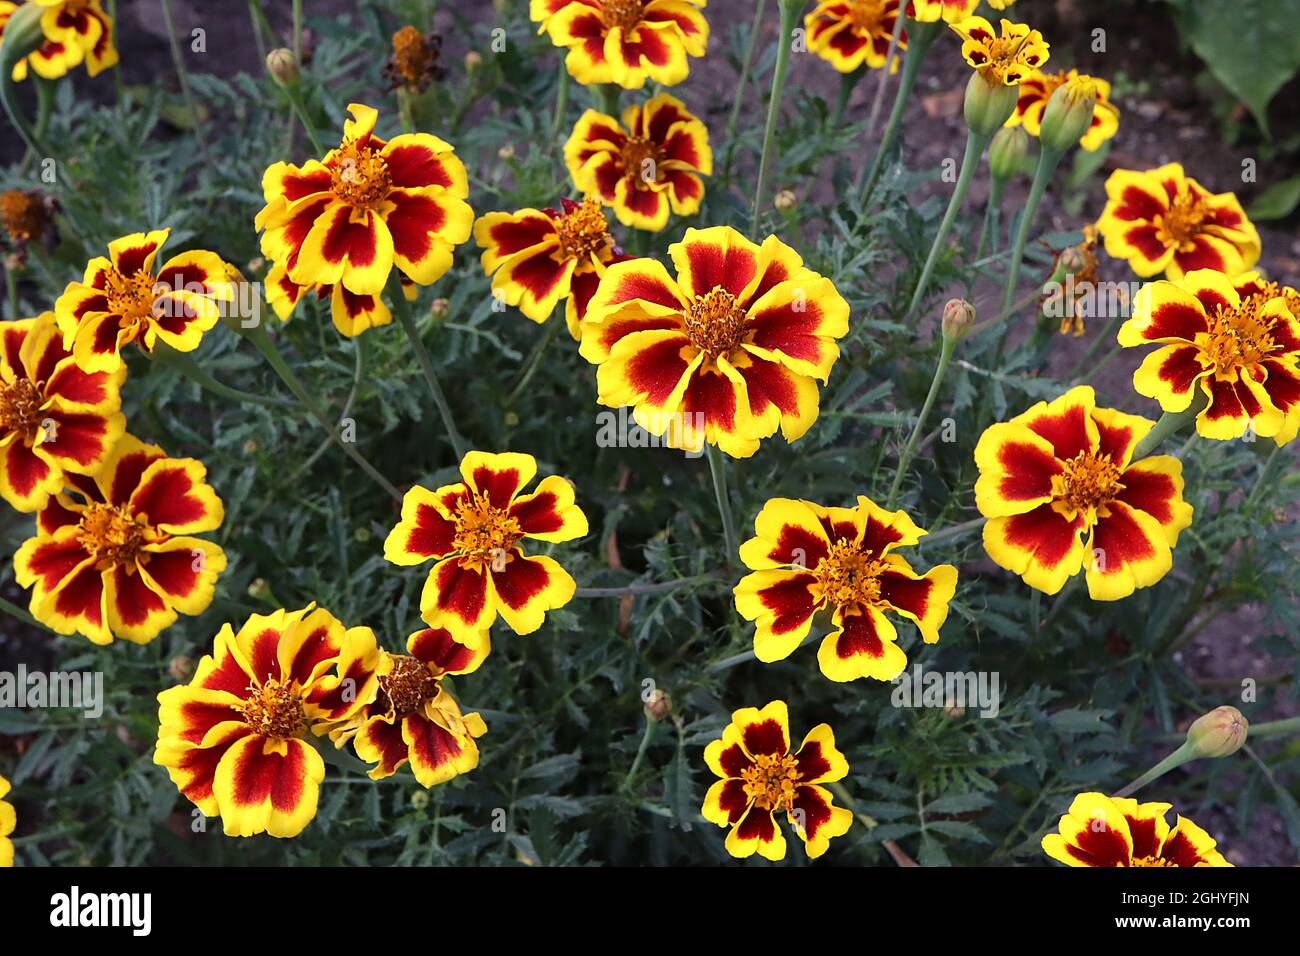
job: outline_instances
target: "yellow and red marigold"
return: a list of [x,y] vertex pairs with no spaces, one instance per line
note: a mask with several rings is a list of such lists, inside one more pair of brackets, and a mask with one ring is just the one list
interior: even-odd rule
[[525,556],[521,542],[527,539],[552,543],[582,538],[589,531],[586,517],[574,500],[573,488],[562,476],[546,476],[532,493],[520,494],[536,475],[536,460],[529,454],[470,451],[459,464],[463,481],[432,491],[417,485],[405,494],[401,518],[385,540],[384,555],[392,563],[410,567],[431,560],[436,562],[428,575],[421,597],[422,618],[433,628],[446,628],[456,641],[476,648],[499,614],[517,634],[531,634],[542,625],[546,611],[566,605],[577,588],[572,576],[549,556]]
[[1007,121],[1006,126],[1022,126],[1030,135],[1039,136],[1043,115],[1048,102],[1057,89],[1066,84],[1088,84],[1096,96],[1096,103],[1090,125],[1080,140],[1080,146],[1087,151],[1096,151],[1118,131],[1120,111],[1109,99],[1111,85],[1106,80],[1081,74],[1075,69],[1051,73],[1035,70],[1020,81],[1018,98],[1015,111]]
[[16,814],[13,806],[2,799],[9,793],[11,787],[10,782],[0,775],[0,867],[12,867],[14,859],[14,847],[10,837],[16,827]]
[[346,628],[326,610],[310,605],[304,609],[251,615],[236,634],[228,623],[217,633],[212,654],[202,657],[190,684],[173,687],[158,694],[160,727],[153,761],[166,769],[181,793],[207,816],[220,816],[227,836],[248,836],[263,832],[275,837],[294,837],[314,818],[325,763],[307,735],[325,733],[335,724],[349,720],[377,696],[380,653],[370,628]]
[[83,372],[64,346],[52,312],[32,319],[0,323],[0,496],[20,512],[38,511],[65,486],[65,473],[92,474],[104,464],[113,446],[125,431],[125,420],[120,411],[120,388],[126,372]]
[[480,259],[485,272],[492,276],[492,288],[502,301],[520,309],[532,322],[546,322],[560,300],[566,301],[566,324],[575,341],[580,337],[580,324],[607,264],[628,259],[616,248],[599,200],[590,197],[578,203],[564,198],[561,210],[526,208],[513,213],[493,212],[480,217],[474,228],[475,241],[484,249]]
[[[900,0],[822,0],[804,19],[808,49],[828,62],[840,73],[850,73],[865,65],[873,69],[884,68],[900,6]],[[906,30],[900,34],[897,50],[902,51],[907,47]],[[897,70],[897,57],[891,66],[891,70]]]
[[160,449],[126,434],[118,440],[102,468],[92,478],[68,473],[67,490],[49,499],[37,516],[37,535],[24,543],[14,556],[15,578],[22,587],[31,589],[30,611],[35,618],[61,634],[79,633],[98,644],[109,644],[116,637],[136,643],[149,643],[180,614],[198,615],[211,604],[216,578],[226,567],[226,555],[218,545],[191,535],[219,528],[223,517],[223,504],[205,480],[205,466],[193,459],[171,459]]
[[755,521],[755,536],[740,546],[740,559],[753,573],[745,576],[733,589],[738,612],[755,623],[754,654],[763,663],[785,659],[798,648],[809,633],[816,612],[829,610],[832,629],[819,646],[818,660],[822,673],[831,680],[843,682],[866,676],[889,682],[906,668],[907,656],[897,644],[897,632],[885,612],[897,613],[915,623],[926,644],[936,643],[956,587],[957,569],[942,564],[919,576],[895,549],[915,544],[926,534],[903,511],[888,512],[861,495],[855,508],[827,507],[807,501],[778,498],[767,500]]
[[1210,269],[1234,276],[1250,269],[1260,259],[1260,237],[1233,193],[1211,194],[1194,179],[1186,176],[1181,164],[1173,163],[1149,171],[1117,170],[1106,180],[1107,202],[1097,224],[1109,256],[1127,261],[1138,277],[1151,278],[1163,272],[1167,278],[1178,279],[1193,270]]
[[123,366],[122,349],[132,342],[151,353],[159,341],[181,352],[193,351],[235,298],[232,267],[210,251],[189,251],[171,257],[155,273],[155,261],[170,232],[170,228],[125,236],[108,244],[109,257],[96,257],[88,263],[82,281],[69,283],[55,303],[54,311],[67,348],[85,372],[115,371]]
[[724,846],[733,857],[745,858],[757,853],[769,860],[782,860],[786,854],[786,843],[773,814],[783,810],[791,827],[803,841],[807,855],[812,859],[824,855],[832,838],[845,835],[853,821],[852,811],[834,806],[831,792],[819,784],[841,781],[849,771],[847,762],[836,746],[830,725],[820,723],[807,734],[798,750],[792,753],[786,703],[777,699],[761,709],[743,708],[735,711],[721,738],[708,744],[703,757],[710,770],[721,779],[708,789],[701,812],[705,819],[722,827],[731,827]]
[[973,16],[952,24],[951,28],[963,38],[962,54],[966,61],[991,84],[1016,85],[1042,67],[1049,59],[1049,46],[1040,32],[1024,24],[1002,19],[1000,36],[984,17]]
[[708,24],[698,8],[705,6],[705,0],[530,0],[530,19],[540,24],[539,32],[547,32],[553,44],[568,50],[565,63],[569,72],[581,85],[614,84],[629,89],[642,89],[647,79],[667,87],[684,81],[689,71],[688,56],[704,56],[709,34]]
[[[31,54],[15,63],[11,76],[18,82],[27,78],[29,68],[44,79],[57,79],[84,62],[89,75],[93,77],[118,62],[118,54],[113,42],[113,22],[98,0],[30,0],[44,9],[41,16],[42,42]],[[8,20],[19,8],[19,4],[5,0],[0,0],[0,43]]]
[[678,275],[673,279],[659,261],[645,258],[609,266],[582,322],[581,355],[597,366],[598,400],[609,407],[632,406],[635,421],[654,435],[665,435],[669,447],[698,451],[707,441],[733,457],[748,457],[779,428],[788,442],[800,438],[818,417],[819,394],[816,379],[826,382],[839,353],[836,341],[847,333],[849,308],[830,280],[805,267],[795,251],[771,235],[759,247],[729,227],[688,229],[682,241],[668,248]]
[[400,655],[381,650],[378,668],[378,692],[374,700],[343,725],[329,734],[339,748],[350,739],[359,758],[375,765],[368,773],[373,780],[391,776],[409,761],[417,781],[427,789],[476,768],[480,756],[475,739],[488,731],[479,713],[463,713],[441,678],[476,671],[489,652],[489,637],[485,631],[472,646],[456,641],[448,630],[442,628],[420,630],[407,638],[407,654]]
[[1165,803],[1139,803],[1136,799],[1109,797],[1097,791],[1078,794],[1060,820],[1057,833],[1046,834],[1041,842],[1044,852],[1052,858],[1073,867],[1231,867],[1216,848],[1215,839],[1191,821],[1179,815],[1175,827],[1169,827],[1166,815],[1173,805]]
[[988,427],[976,445],[975,460],[980,473],[975,488],[977,507],[987,519],[983,535],[986,552],[996,564],[1021,576],[1028,586],[1055,595],[1069,578],[1083,570],[1091,598],[1116,601],[1159,581],[1172,567],[1172,550],[1181,531],[1191,525],[1193,508],[1183,500],[1181,461],[1165,454],[1132,461],[1134,448],[1155,424],[1148,419],[1096,406],[1092,387],[1079,385],[1051,402],[1039,402],[1014,419]]
[[1131,317],[1120,327],[1118,339],[1123,347],[1159,343],[1162,347],[1149,354],[1133,376],[1134,390],[1159,402],[1164,411],[1181,412],[1190,406],[1198,389],[1207,401],[1196,417],[1196,431],[1205,438],[1232,439],[1250,431],[1283,444],[1295,437],[1300,416],[1300,317],[1292,310],[1300,307],[1300,294],[1265,282],[1254,272],[1233,279],[1213,270],[1196,270],[1175,281],[1159,281],[1145,285],[1135,298]]
[[948,23],[958,23],[972,16],[979,5],[980,0],[908,0],[905,10],[906,17],[922,22],[937,22],[941,20]]
[[589,108],[578,121],[564,148],[565,161],[577,189],[613,208],[621,224],[655,232],[665,227],[671,214],[688,217],[698,212],[705,191],[699,175],[711,175],[713,162],[706,125],[669,94],[659,94],[642,105],[633,105],[624,110],[620,120]]
[[300,167],[280,161],[267,169],[262,180],[266,204],[254,220],[257,229],[264,230],[260,246],[265,257],[274,263],[267,283],[277,291],[268,296],[281,318],[287,318],[306,287],[331,300],[333,321],[342,334],[352,335],[392,320],[380,297],[394,267],[408,280],[418,285],[432,284],[451,267],[453,247],[469,239],[473,221],[466,170],[448,143],[427,133],[401,134],[387,141],[373,134],[378,112],[371,107],[351,103],[342,142],[320,161],[312,159]]

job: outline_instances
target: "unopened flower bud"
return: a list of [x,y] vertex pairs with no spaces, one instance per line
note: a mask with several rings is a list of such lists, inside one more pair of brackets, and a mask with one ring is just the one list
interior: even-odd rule
[[260,577],[255,579],[248,585],[247,592],[248,596],[260,600],[264,600],[269,597],[270,591],[269,585],[265,579]]
[[1237,708],[1225,705],[1218,707],[1194,721],[1187,731],[1187,742],[1197,757],[1212,758],[1224,757],[1234,753],[1245,744],[1248,734],[1248,721]]
[[507,161],[514,158],[515,154],[515,147],[511,144],[507,143],[499,148],[497,154],[500,159]]
[[299,66],[296,58],[291,50],[284,48],[278,48],[270,52],[267,56],[266,64],[268,71],[276,82],[286,88],[297,86],[300,78]]
[[423,810],[428,804],[429,800],[429,796],[427,792],[423,790],[418,790],[411,794],[410,802],[413,808],[417,810]]
[[437,297],[430,303],[430,313],[435,322],[439,322],[448,316],[450,309],[450,304],[448,299],[444,297]]
[[977,71],[971,76],[966,89],[963,107],[964,117],[969,130],[976,135],[992,137],[1001,129],[1014,110],[1018,99],[1019,88],[1001,83],[992,83]]
[[775,208],[783,213],[792,210],[797,204],[797,197],[795,193],[788,189],[784,189],[777,192],[773,200]]
[[941,325],[942,334],[945,339],[957,341],[965,337],[974,323],[976,315],[973,305],[964,299],[950,299],[944,307]]
[[193,674],[195,670],[195,663],[192,658],[185,656],[177,656],[169,661],[168,666],[168,671],[172,678],[179,682],[187,681]]
[[1028,151],[1029,137],[1022,127],[1004,127],[995,134],[990,144],[988,158],[990,174],[994,180],[1006,180],[1020,171]]
[[1083,251],[1077,247],[1071,246],[1061,251],[1058,260],[1058,264],[1066,274],[1075,275],[1088,265],[1087,259]]
[[517,427],[520,422],[520,417],[516,412],[508,411],[504,416],[504,423],[507,427],[512,428]]
[[246,264],[246,271],[252,274],[259,274],[264,268],[266,263],[264,258],[260,257],[255,257]]
[[1080,75],[1060,85],[1049,99],[1042,118],[1039,139],[1044,148],[1062,154],[1078,143],[1091,125],[1097,100],[1096,82]]
[[649,695],[644,704],[644,711],[647,718],[653,721],[660,721],[666,719],[671,714],[671,697],[663,690],[656,688]]
[[259,446],[256,440],[250,438],[245,441],[242,447],[243,453],[246,455],[253,455],[258,450]]
[[470,50],[464,54],[464,65],[467,72],[473,72],[481,66],[483,61],[481,54],[474,50]]

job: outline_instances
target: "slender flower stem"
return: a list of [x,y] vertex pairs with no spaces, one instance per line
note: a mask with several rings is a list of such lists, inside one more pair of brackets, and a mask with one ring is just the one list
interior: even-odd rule
[[1041,294],[1038,289],[1034,289],[1028,294],[1009,308],[1004,309],[997,315],[990,319],[975,323],[968,332],[968,336],[972,336],[979,332],[997,325],[1009,319],[1038,300]]
[[18,294],[19,270],[11,267],[5,270],[6,297],[8,305],[8,313],[10,321],[16,321],[20,319],[19,310],[20,306]]
[[1012,304],[1018,285],[1025,247],[1042,197],[1063,154],[1040,146],[1039,158],[1031,188],[1025,203],[1012,250],[1003,292],[1004,309]]
[[929,281],[957,214],[962,205],[982,156],[992,137],[968,131],[964,157],[953,193],[932,245],[911,301],[904,316],[904,321],[915,315],[926,292]]
[[202,388],[217,395],[237,401],[275,408],[293,407],[293,403],[283,399],[246,392],[226,385],[217,380],[199,365],[190,354],[180,352],[163,343],[158,343],[149,355],[157,364],[173,368]]
[[[1117,310],[1117,314],[1110,320],[1100,333],[1096,335],[1085,352],[1062,380],[1069,382],[1078,378],[1079,374],[1107,341],[1112,339],[1119,325],[1126,317],[1121,310]],[[1097,373],[1095,369],[1089,379]]]
[[654,582],[615,587],[576,588],[574,598],[600,598],[634,596],[640,596],[665,593],[715,581],[721,580],[721,574],[717,571],[664,582]]
[[730,565],[738,559],[738,549],[736,533],[728,493],[726,475],[726,463],[722,453],[714,444],[706,444],[706,452],[711,472],[716,501],[723,527],[726,554],[726,564]]
[[454,421],[451,410],[434,370],[432,363],[413,318],[410,306],[402,291],[398,273],[395,269],[389,284],[389,297],[392,303],[392,307],[410,342],[432,398],[442,420],[448,439],[454,450],[457,460],[463,459],[466,452],[465,443]]
[[38,621],[27,611],[3,598],[0,598],[0,610],[14,618],[27,624],[32,627],[50,632],[55,633],[52,629]]
[[1187,409],[1179,412],[1165,412],[1146,436],[1137,443],[1132,455],[1132,460],[1137,461],[1149,454],[1157,448],[1168,438],[1184,428],[1187,424],[1191,423],[1209,401],[1202,390],[1197,388],[1191,403]]
[[768,108],[751,218],[750,237],[758,237],[763,200],[771,173],[772,147],[781,99],[790,63],[792,35],[803,0],[778,0],[780,15],[780,32],[772,86],[769,96]]
[[[519,376],[507,395],[505,401],[506,406],[511,405],[527,386],[540,366],[542,358],[557,334],[559,328],[564,322],[564,318],[552,315],[544,325],[544,330],[527,358]],[[562,303],[560,310],[564,308]]]
[[991,238],[992,243],[991,251],[996,252],[998,241],[998,222],[1000,206],[1007,182],[1006,179],[990,178],[990,192],[977,241],[974,260],[978,262],[983,259],[986,241]]
[[866,69],[865,64],[852,71],[841,75],[839,88],[835,105],[829,123],[831,129],[837,129],[842,125],[844,114],[853,91]]
[[883,108],[884,97],[892,72],[891,66],[895,61],[898,51],[905,19],[900,8],[896,17],[884,64],[881,69],[878,83],[866,124],[866,130],[869,135],[874,132]]
[[[1195,753],[1190,742],[1184,742],[1179,748],[1113,795],[1116,798],[1128,797],[1142,787],[1195,758]],[[1256,732],[1252,729],[1252,735]]]
[[925,546],[961,536],[968,532],[982,527],[988,520],[984,517],[979,517],[929,533],[922,538],[917,546]]
[[727,143],[727,152],[724,173],[729,176],[735,141],[736,130],[746,91],[749,83],[766,6],[767,0],[757,0],[754,17],[750,30],[743,61],[737,83],[736,92],[731,111],[726,124],[724,138]]
[[171,0],[160,0],[164,22],[168,36],[171,53],[181,92],[189,114],[201,153],[207,156],[207,145],[201,117],[189,86],[188,75],[184,62],[184,57],[175,26],[171,6]]
[[557,142],[562,129],[567,108],[569,85],[569,76],[567,65],[562,60],[561,62],[557,84],[556,100],[550,136],[551,140]]
[[267,54],[265,35],[263,29],[265,22],[265,17],[258,0],[248,0],[250,20],[260,62],[265,62]]
[[942,336],[940,355],[929,390],[909,438],[900,455],[894,478],[885,505],[886,510],[892,510],[895,506],[904,475],[914,453],[925,423],[935,402],[957,343],[956,337]]
[[619,113],[618,108],[621,90],[616,84],[601,84],[600,85],[587,87],[592,94],[601,112],[607,115],[618,118]]
[[909,45],[903,60],[898,89],[885,129],[870,166],[863,164],[857,185],[860,189],[861,201],[864,206],[868,203],[883,168],[884,158],[892,148],[899,132],[908,101],[916,83],[922,63],[930,46],[940,33],[939,24],[913,23],[909,30]]
[[645,721],[645,728],[636,754],[622,785],[625,790],[631,783],[643,760],[653,734],[657,722],[646,716]]
[[295,61],[301,68],[302,60],[303,18],[302,0],[292,0],[293,46]]
[[287,85],[283,88],[290,102],[292,108],[307,136],[317,157],[323,157],[326,151],[307,113],[305,103],[302,98],[300,88],[295,85]]
[[1288,735],[1294,733],[1300,733],[1300,717],[1293,717],[1259,724],[1252,724],[1249,729],[1249,738],[1253,740],[1263,737]]
[[39,141],[18,103],[12,72],[16,63],[36,49],[44,39],[40,24],[43,10],[34,4],[24,4],[17,9],[5,24],[5,41],[0,46],[0,101],[10,122],[32,154],[39,156],[44,154]]

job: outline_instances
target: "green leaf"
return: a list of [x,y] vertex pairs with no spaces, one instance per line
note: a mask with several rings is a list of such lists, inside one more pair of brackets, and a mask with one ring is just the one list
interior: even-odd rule
[[1300,204],[1300,174],[1273,184],[1257,197],[1251,205],[1248,212],[1249,217],[1254,220],[1281,220],[1289,216]]

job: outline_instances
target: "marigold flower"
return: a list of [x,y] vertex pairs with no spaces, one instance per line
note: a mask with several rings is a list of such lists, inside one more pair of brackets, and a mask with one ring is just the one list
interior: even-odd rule
[[589,108],[578,121],[564,148],[565,161],[577,189],[613,207],[620,222],[627,226],[652,231],[663,229],[670,215],[688,216],[697,214],[705,191],[699,175],[711,175],[713,162],[706,125],[669,94],[659,94],[642,105],[632,105],[623,111],[622,121]]
[[1075,796],[1067,814],[1061,817],[1058,832],[1045,835],[1041,842],[1044,852],[1052,858],[1073,867],[1226,867],[1231,866],[1216,849],[1216,843],[1203,829],[1184,817],[1178,816],[1176,825],[1171,829],[1165,816],[1173,805],[1165,803],[1139,803],[1136,799],[1109,797],[1099,792],[1086,792]]
[[205,480],[205,466],[191,458],[168,458],[161,449],[127,434],[117,441],[103,466],[92,478],[68,473],[66,491],[52,497],[37,515],[37,535],[24,543],[14,556],[16,581],[32,591],[30,610],[35,618],[61,634],[79,633],[97,644],[109,644],[116,638],[146,644],[176,620],[177,614],[198,615],[211,604],[216,578],[226,567],[226,555],[218,545],[191,535],[220,527],[224,505]]
[[0,192],[0,221],[11,245],[18,247],[42,240],[51,223],[50,214],[53,199],[37,191],[12,189]]
[[260,246],[264,256],[276,264],[267,282],[280,285],[282,318],[291,311],[303,286],[331,296],[335,326],[346,336],[391,319],[379,298],[394,267],[418,286],[432,284],[452,266],[452,248],[469,238],[474,214],[464,198],[468,195],[467,173],[449,143],[427,133],[401,134],[386,142],[373,133],[378,113],[373,108],[353,103],[348,108],[352,118],[345,123],[343,141],[320,161],[312,159],[300,167],[280,161],[267,169],[262,180],[266,204],[254,220],[257,229],[264,230]]
[[0,868],[13,867],[14,849],[10,836],[14,831],[16,824],[16,815],[13,805],[2,800],[9,792],[11,788],[10,782],[0,775]]
[[494,212],[480,217],[474,228],[475,241],[484,249],[480,259],[485,272],[492,276],[492,288],[505,303],[519,308],[532,322],[546,322],[558,301],[566,301],[566,324],[575,341],[580,337],[580,322],[608,264],[628,259],[615,246],[599,199],[590,197],[578,203],[564,198],[561,210],[525,208],[514,213]]
[[1040,32],[1024,24],[1002,19],[1000,37],[989,21],[982,17],[973,16],[952,24],[951,28],[963,38],[962,54],[970,66],[992,84],[1016,85],[1041,67],[1049,59],[1049,46]]
[[[808,50],[822,57],[841,73],[850,73],[864,65],[872,69],[885,67],[901,0],[822,0],[804,19]],[[904,51],[907,45],[905,29],[900,35],[897,50]],[[896,71],[899,61],[896,57],[891,65],[891,72]],[[962,6],[975,6],[962,0]]]
[[629,89],[641,89],[648,80],[670,87],[685,79],[689,71],[688,56],[704,56],[709,34],[708,23],[697,8],[705,6],[705,0],[530,0],[530,16],[550,38],[554,45],[568,49],[565,63],[569,72],[581,85],[614,84]]
[[981,436],[974,454],[980,474],[975,486],[976,506],[987,519],[983,535],[986,551],[996,564],[1019,575],[1029,586],[1055,595],[1069,578],[1083,570],[1093,600],[1118,600],[1159,581],[1172,567],[1172,551],[1180,532],[1191,524],[1193,508],[1184,501],[1181,461],[1165,454],[1132,461],[1135,446],[1155,424],[1148,419],[1096,406],[1092,387],[1079,385],[1051,402],[1040,402],[1009,421],[992,425]]
[[25,513],[39,510],[65,486],[65,473],[92,474],[104,464],[113,446],[125,431],[125,420],[120,411],[120,387],[126,371],[83,373],[64,346],[51,311],[36,318],[0,323],[0,495],[16,509]]
[[834,806],[832,793],[820,784],[842,780],[849,771],[847,761],[835,745],[833,731],[824,723],[812,728],[797,751],[792,753],[786,702],[776,699],[761,709],[743,707],[735,712],[721,739],[710,742],[703,755],[709,770],[722,779],[712,785],[706,795],[701,812],[705,819],[722,827],[731,827],[724,846],[734,858],[747,858],[756,852],[768,860],[782,860],[786,854],[786,842],[772,814],[784,809],[789,824],[803,841],[808,858],[818,858],[826,852],[830,839],[846,834],[853,821],[852,811]]
[[408,637],[405,656],[381,650],[377,668],[378,690],[376,698],[344,725],[330,732],[330,737],[340,748],[350,739],[359,758],[375,765],[368,773],[373,780],[389,777],[409,761],[418,782],[427,789],[476,768],[480,756],[475,739],[487,733],[486,725],[478,713],[465,714],[442,682],[443,676],[469,673],[478,669],[489,652],[489,636],[485,630],[471,647],[455,640],[446,628],[420,630]]
[[575,503],[572,485],[560,476],[546,476],[531,494],[519,494],[536,474],[536,460],[529,454],[470,451],[459,464],[463,482],[430,490],[418,485],[405,494],[400,521],[388,535],[383,549],[388,562],[409,567],[434,559],[421,596],[422,617],[432,628],[446,628],[458,642],[474,647],[499,614],[518,635],[533,633],[542,625],[546,611],[563,606],[571,599],[577,586],[571,576],[549,556],[525,556],[521,541],[565,542],[588,534],[587,518]]
[[1099,265],[1096,249],[1099,242],[1099,235],[1095,226],[1089,223],[1082,227],[1083,241],[1076,245],[1067,247],[1055,255],[1053,274],[1061,274],[1065,277],[1060,286],[1044,296],[1042,305],[1060,315],[1059,333],[1082,337],[1086,330],[1084,318],[1080,311],[1080,304],[1090,291],[1095,290],[1099,279]]
[[1300,320],[1300,294],[1264,281],[1254,272],[1233,279],[1213,270],[1196,270],[1173,282],[1163,280],[1145,285],[1134,299],[1132,314],[1119,329],[1118,341],[1123,347],[1159,343],[1162,347],[1149,354],[1134,374],[1133,386],[1140,394],[1156,399],[1164,411],[1184,411],[1191,405],[1197,385],[1209,402],[1197,415],[1196,430],[1203,437],[1224,440],[1242,436],[1249,430],[1283,444],[1294,438],[1300,415]]
[[1053,93],[1063,85],[1085,81],[1090,82],[1096,94],[1096,103],[1090,125],[1078,144],[1087,151],[1095,151],[1116,134],[1119,124],[1120,111],[1109,99],[1111,87],[1107,80],[1081,74],[1075,69],[1051,73],[1035,70],[1020,81],[1019,96],[1015,112],[1006,123],[1007,127],[1022,126],[1030,135],[1039,136],[1044,111]]
[[[93,77],[118,62],[118,54],[113,42],[113,22],[98,0],[30,0],[43,9],[41,27],[44,40],[31,54],[15,63],[12,73],[14,81],[26,80],[29,68],[42,78],[53,80],[63,76],[84,62],[89,75]],[[0,41],[7,21],[21,6],[9,0],[0,0]]]
[[1137,276],[1148,279],[1163,272],[1168,279],[1177,279],[1196,269],[1211,269],[1233,276],[1249,270],[1259,259],[1261,248],[1259,236],[1233,193],[1210,194],[1195,179],[1185,176],[1182,165],[1173,163],[1149,171],[1117,170],[1106,181],[1107,202],[1097,224],[1109,256],[1127,261]]
[[401,88],[416,93],[423,92],[433,82],[444,78],[447,72],[440,62],[441,36],[433,31],[423,35],[415,26],[406,25],[391,35],[392,48],[389,60],[384,69],[384,75],[389,80],[391,89]]
[[312,604],[300,610],[251,615],[236,634],[228,623],[215,636],[213,653],[202,658],[191,682],[158,693],[159,729],[153,762],[165,768],[180,792],[207,816],[220,816],[227,836],[249,836],[263,831],[275,837],[295,837],[314,818],[325,763],[306,736],[326,732],[335,724],[347,721],[375,698],[379,688],[377,670],[381,653],[370,628],[346,628],[328,612]]
[[949,23],[958,23],[971,17],[979,5],[980,0],[909,0],[905,10],[906,17],[922,22],[936,22],[940,20]]
[[699,451],[707,441],[733,457],[749,457],[779,427],[788,442],[800,438],[817,418],[819,395],[815,379],[826,382],[839,353],[836,341],[847,333],[849,308],[830,280],[806,268],[796,252],[771,235],[758,247],[729,226],[687,230],[683,240],[668,248],[678,276],[674,280],[656,259],[639,259],[609,266],[582,322],[581,355],[597,366],[598,399],[608,407],[632,406],[635,421],[654,435],[665,435],[668,446]]
[[222,303],[234,302],[233,268],[211,251],[190,251],[169,258],[155,274],[155,259],[170,234],[170,229],[132,234],[108,243],[109,258],[97,257],[88,262],[82,282],[70,282],[53,307],[67,349],[71,350],[79,366],[86,372],[115,371],[123,367],[121,350],[133,341],[150,353],[159,340],[182,353],[196,349],[204,333],[216,324],[222,313]]
[[888,512],[862,495],[854,508],[827,507],[807,501],[779,498],[767,500],[755,521],[755,535],[740,547],[740,559],[751,571],[733,588],[738,613],[755,623],[754,654],[763,663],[785,659],[798,648],[808,634],[817,611],[830,610],[832,631],[823,639],[817,656],[822,674],[839,683],[867,676],[889,682],[906,668],[907,656],[897,644],[897,632],[885,613],[894,612],[915,623],[926,645],[936,643],[956,587],[957,569],[950,565],[940,565],[921,576],[894,549],[916,544],[925,534],[903,511]]
[[[338,332],[346,337],[355,337],[368,329],[386,325],[392,322],[392,313],[380,294],[360,295],[348,291],[341,283],[300,286],[289,279],[287,266],[282,262],[275,262],[267,273],[265,293],[267,302],[281,321],[287,321],[306,294],[313,293],[318,300],[330,302],[331,321]],[[418,287],[404,275],[399,278],[403,295],[408,302],[418,298]]]

